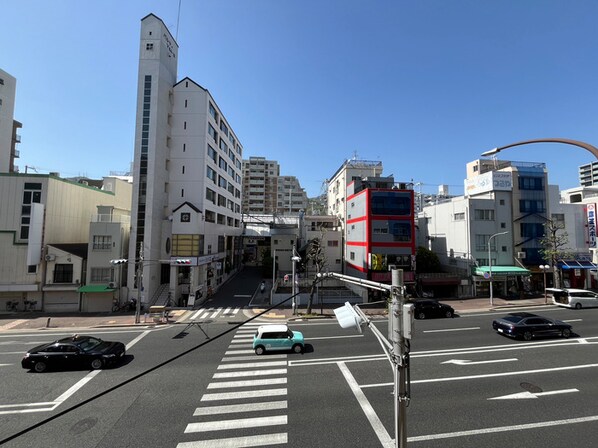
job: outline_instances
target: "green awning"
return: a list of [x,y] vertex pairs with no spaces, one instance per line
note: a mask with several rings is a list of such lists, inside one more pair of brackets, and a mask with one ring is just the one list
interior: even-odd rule
[[487,266],[480,266],[475,268],[474,275],[483,276],[491,271],[493,276],[522,275],[529,275],[532,273],[527,269],[516,266],[492,266],[491,268]]
[[88,293],[102,293],[111,292],[115,291],[115,288],[111,288],[107,285],[85,285],[80,287],[77,291],[79,292]]

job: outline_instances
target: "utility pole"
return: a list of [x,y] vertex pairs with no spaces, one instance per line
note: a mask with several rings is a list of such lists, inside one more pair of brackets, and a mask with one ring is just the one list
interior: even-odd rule
[[135,317],[135,323],[140,323],[141,305],[141,291],[143,287],[143,240],[139,247],[139,258],[137,268],[137,297]]
[[394,389],[393,393],[395,417],[395,448],[407,448],[407,426],[406,411],[410,398],[410,388],[409,341],[412,336],[413,314],[413,304],[405,304],[403,289],[403,270],[392,269],[392,285],[385,284],[334,273],[316,274],[320,277],[333,277],[349,283],[356,284],[371,289],[390,292],[392,301],[389,307],[388,340],[384,337],[357,305],[352,305],[347,301],[343,307],[333,309],[341,328],[356,327],[360,333],[362,324],[367,325],[379,342],[393,369],[394,383]]

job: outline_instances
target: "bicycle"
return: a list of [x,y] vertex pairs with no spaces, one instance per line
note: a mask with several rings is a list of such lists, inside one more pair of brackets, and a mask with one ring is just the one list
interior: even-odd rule
[[6,310],[9,311],[18,311],[18,301],[7,301],[6,304]]
[[131,299],[127,302],[122,304],[122,306],[118,301],[118,299],[114,299],[113,302],[112,308],[112,312],[127,311],[134,311],[136,308],[136,301],[135,299]]

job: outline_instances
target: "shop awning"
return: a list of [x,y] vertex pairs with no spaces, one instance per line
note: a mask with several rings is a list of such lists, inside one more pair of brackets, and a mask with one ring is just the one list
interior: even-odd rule
[[85,285],[78,288],[77,292],[88,293],[102,293],[111,292],[115,291],[115,288],[111,288],[107,285]]
[[595,270],[598,269],[598,265],[588,260],[558,260],[558,267],[562,269],[591,269]]
[[518,266],[491,266],[493,267],[485,266],[480,266],[475,268],[474,275],[484,276],[484,274],[489,274],[491,270],[492,276],[501,276],[530,275],[530,271],[528,269],[522,268]]

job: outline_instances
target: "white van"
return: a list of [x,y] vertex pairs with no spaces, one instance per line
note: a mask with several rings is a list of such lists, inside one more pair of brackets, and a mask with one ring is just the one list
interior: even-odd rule
[[547,288],[546,291],[551,293],[553,298],[553,303],[556,305],[571,308],[579,309],[589,307],[598,307],[598,293],[586,290],[578,289],[565,289]]

